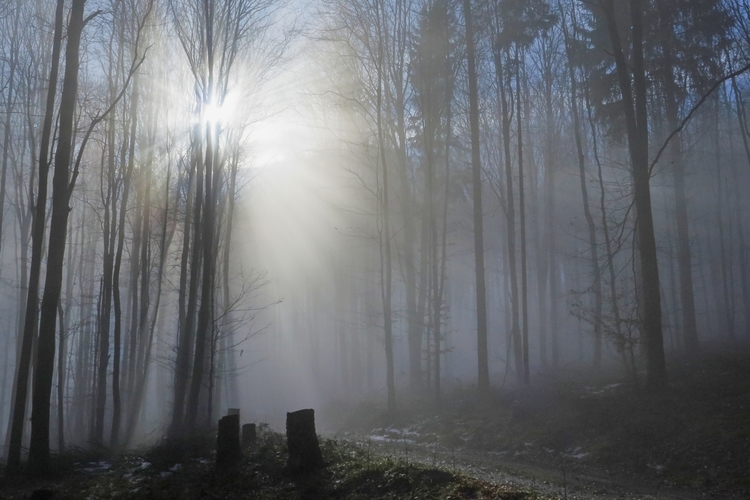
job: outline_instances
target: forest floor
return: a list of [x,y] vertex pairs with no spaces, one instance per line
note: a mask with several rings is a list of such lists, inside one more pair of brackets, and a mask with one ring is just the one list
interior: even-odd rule
[[314,474],[295,478],[286,472],[286,447],[284,435],[268,431],[261,433],[258,446],[235,467],[223,470],[215,466],[214,437],[188,442],[165,441],[151,449],[111,456],[79,451],[55,457],[47,479],[0,476],[0,499],[163,499],[174,498],[197,499],[249,498],[274,500],[289,499],[560,499],[564,500],[750,498],[750,349],[714,350],[689,363],[671,361],[669,389],[659,393],[647,392],[616,374],[602,375],[594,382],[589,374],[562,371],[553,376],[536,374],[530,387],[503,388],[480,400],[472,388],[446,390],[438,407],[429,397],[401,399],[398,415],[388,417],[375,402],[351,406],[339,403],[318,411],[319,428],[334,438],[320,441],[327,467]]
[[222,469],[215,465],[215,453],[210,439],[192,442],[165,442],[143,453],[129,453],[115,457],[99,456],[83,453],[55,456],[52,469],[46,479],[34,479],[21,476],[0,478],[0,499],[63,500],[126,499],[234,499],[284,500],[353,499],[403,499],[552,500],[556,496],[548,496],[509,483],[485,481],[460,473],[385,456],[355,444],[323,439],[321,445],[326,467],[317,472],[301,476],[290,476],[286,469],[286,439],[282,434],[266,431],[260,435],[258,444],[252,452],[247,450],[240,464]]
[[[480,400],[473,389],[457,389],[444,393],[439,406],[424,397],[401,402],[397,418],[387,417],[375,404],[364,404],[350,412],[347,420],[338,419],[336,434],[391,456],[422,463],[437,464],[487,480],[508,482],[569,498],[750,498],[750,349],[736,347],[732,350],[716,349],[689,363],[674,361],[669,364],[670,386],[663,392],[655,393],[639,388],[619,374],[601,375],[594,383],[589,374],[561,372],[552,377],[536,374],[531,387],[502,389]],[[345,414],[340,407],[335,413]]]

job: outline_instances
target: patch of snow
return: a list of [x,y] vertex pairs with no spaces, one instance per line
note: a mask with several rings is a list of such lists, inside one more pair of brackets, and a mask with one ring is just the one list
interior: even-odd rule
[[175,472],[180,470],[181,468],[181,464],[177,463],[179,464],[175,464],[169,469],[171,472]]
[[87,466],[82,469],[84,472],[91,473],[105,472],[111,469],[112,465],[104,460],[99,462],[93,462],[86,464]]
[[373,434],[367,437],[371,441],[383,442],[388,443],[394,443],[411,444],[416,443],[414,439],[395,437],[389,437],[391,436]]
[[568,449],[564,455],[566,457],[571,458],[580,459],[584,458],[589,455],[589,452],[584,452],[580,446],[573,449]]
[[[599,395],[616,388],[622,385],[621,383],[612,383],[614,384],[609,384],[597,390],[591,387],[586,387],[585,389],[588,395]],[[582,398],[586,398],[585,394]]]

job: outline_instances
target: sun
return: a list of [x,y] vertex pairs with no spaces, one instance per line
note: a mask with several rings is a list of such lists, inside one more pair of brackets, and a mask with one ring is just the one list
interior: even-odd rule
[[228,93],[222,100],[221,102],[213,102],[204,105],[202,111],[202,119],[207,122],[221,125],[222,127],[227,126],[232,124],[234,120],[238,119],[237,100],[234,93]]

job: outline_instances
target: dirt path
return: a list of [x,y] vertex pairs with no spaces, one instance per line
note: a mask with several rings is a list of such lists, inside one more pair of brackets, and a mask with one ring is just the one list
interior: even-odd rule
[[462,472],[470,476],[494,483],[509,483],[522,489],[535,491],[551,497],[586,500],[618,499],[637,500],[657,499],[668,500],[707,498],[707,493],[671,490],[651,480],[628,478],[611,471],[590,471],[569,461],[557,467],[520,460],[497,453],[462,450],[448,450],[398,440],[374,440],[364,436],[347,436],[347,440],[361,447],[368,447],[374,453],[431,466],[436,466],[449,470]]

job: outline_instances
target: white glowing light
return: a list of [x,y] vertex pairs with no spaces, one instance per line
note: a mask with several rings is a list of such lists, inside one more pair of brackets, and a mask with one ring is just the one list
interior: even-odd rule
[[226,95],[222,103],[211,103],[203,106],[203,120],[216,124],[226,125],[232,122],[235,117],[236,105],[234,95],[230,93]]

